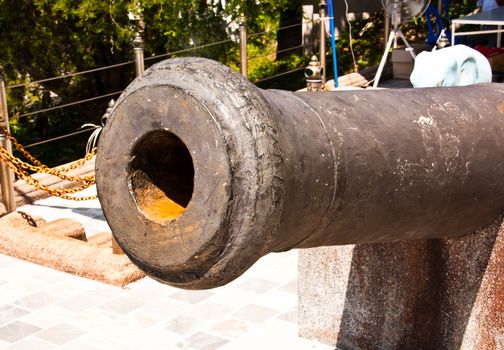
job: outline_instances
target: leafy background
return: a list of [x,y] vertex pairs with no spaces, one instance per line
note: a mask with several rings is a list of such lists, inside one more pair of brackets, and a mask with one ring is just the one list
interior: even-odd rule
[[[239,57],[238,44],[230,39],[235,34],[230,26],[242,12],[248,17],[249,78],[262,88],[274,88],[295,90],[305,85],[302,68],[308,64],[311,54],[304,55],[300,48],[276,55],[276,51],[301,45],[301,26],[278,30],[282,27],[302,23],[301,0],[269,0],[265,1],[221,0],[81,0],[0,0],[0,65],[4,67],[8,96],[8,104],[12,131],[22,144],[28,144],[76,131],[85,123],[99,124],[108,102],[106,98],[40,113],[35,112],[42,110],[121,91],[134,79],[134,64],[121,64],[132,60],[132,41],[135,29],[127,13],[142,13],[144,24],[143,38],[145,47],[146,67],[158,61],[154,56],[216,42],[224,43],[174,55],[178,56],[187,55],[209,57],[239,70]],[[359,69],[377,64],[382,54],[383,40],[383,12],[377,12],[368,18],[355,20],[352,27],[353,45]],[[34,147],[29,150],[50,167],[82,157],[88,133],[55,142]],[[339,75],[354,71],[349,45],[349,32],[342,32],[337,44]],[[403,29],[409,39],[415,41],[424,41],[425,20],[421,18],[407,24]],[[451,17],[455,18],[468,13],[476,7],[476,1],[451,1]],[[115,68],[39,83],[29,82],[89,70],[117,64]],[[273,79],[266,78],[292,70],[296,72]],[[331,57],[328,51],[328,70]]]

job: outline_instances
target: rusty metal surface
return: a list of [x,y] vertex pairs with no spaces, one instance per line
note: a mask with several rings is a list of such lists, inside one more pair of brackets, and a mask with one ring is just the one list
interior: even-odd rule
[[[209,288],[224,284],[236,278],[265,253],[299,247],[446,237],[468,234],[489,223],[504,210],[504,114],[499,107],[504,101],[504,86],[494,84],[457,88],[392,91],[349,91],[329,93],[296,93],[260,90],[238,74],[219,64],[205,59],[185,58],[162,62],[152,67],[130,85],[117,102],[100,141],[96,167],[98,191],[102,207],[118,243],[129,257],[150,275],[166,283],[185,288]],[[185,207],[179,214],[153,217],[144,198],[168,198]]]

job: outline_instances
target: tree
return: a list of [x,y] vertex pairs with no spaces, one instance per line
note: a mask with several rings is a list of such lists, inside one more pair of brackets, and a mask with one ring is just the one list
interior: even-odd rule
[[[80,0],[0,0],[0,25],[2,29],[0,64],[5,68],[7,84],[23,83],[114,65],[118,67],[41,83],[8,90],[10,113],[14,132],[24,142],[63,134],[89,122],[98,123],[106,107],[107,99],[75,106],[71,109],[57,110],[21,118],[17,116],[43,109],[120,91],[134,78],[133,64],[120,65],[132,59],[131,43],[135,29],[128,19],[128,11],[141,11],[145,24],[144,38],[147,66],[156,62],[149,57],[168,52],[176,52],[204,44],[220,42],[220,44],[207,46],[197,51],[180,52],[175,55],[195,55],[208,57],[232,66],[239,63],[236,43],[229,41],[229,24],[243,12],[248,16],[249,34],[277,27],[281,13],[286,13],[299,3],[285,0],[250,1],[240,0]],[[251,38],[251,44],[259,51],[276,44],[274,33]],[[65,152],[64,147],[57,150],[42,147],[36,151],[61,161],[59,152]],[[283,65],[271,65],[275,70]]]

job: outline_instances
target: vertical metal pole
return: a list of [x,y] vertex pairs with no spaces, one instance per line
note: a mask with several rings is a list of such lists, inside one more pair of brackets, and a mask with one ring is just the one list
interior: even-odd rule
[[391,19],[389,14],[385,11],[384,20],[385,20],[384,33],[384,48],[386,48],[388,40],[389,34],[390,36]]
[[142,76],[144,72],[145,68],[144,63],[144,55],[143,40],[139,31],[138,30],[135,34],[134,41],[133,39],[133,44],[135,67],[136,76]]
[[501,48],[502,34],[503,33],[499,31],[502,29],[502,26],[500,25],[498,25],[497,28],[499,30],[497,33],[497,41],[496,46],[497,48]]
[[[6,208],[7,212],[15,212],[16,207],[13,184],[14,184],[14,173],[8,168],[6,164],[0,162],[0,184],[3,202]],[[0,66],[0,123],[10,132],[7,103],[4,79],[3,68]],[[0,145],[10,153],[12,154],[12,147],[10,142],[5,135],[0,133]]]
[[313,32],[314,24],[313,26],[314,18],[314,5],[303,5],[302,30],[302,41],[303,51],[304,55],[313,55],[314,51],[314,43]]
[[326,82],[326,39],[325,26],[326,14],[327,2],[326,0],[322,0],[319,5],[320,21],[320,55],[319,53],[321,68],[322,66],[322,84],[324,85]]
[[240,73],[244,76],[248,78],[248,64],[247,41],[247,26],[245,14],[241,14],[239,18],[240,46]]

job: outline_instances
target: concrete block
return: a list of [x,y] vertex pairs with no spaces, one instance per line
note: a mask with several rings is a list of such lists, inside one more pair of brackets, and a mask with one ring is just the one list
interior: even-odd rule
[[414,64],[414,60],[410,53],[403,49],[397,49],[393,51],[391,60],[393,68],[393,79],[402,79],[409,80],[409,78],[413,69]]
[[299,328],[301,337],[318,340],[341,349],[504,349],[504,231],[500,221],[470,236],[452,239],[440,239],[380,244],[314,248],[300,251],[299,260]]

